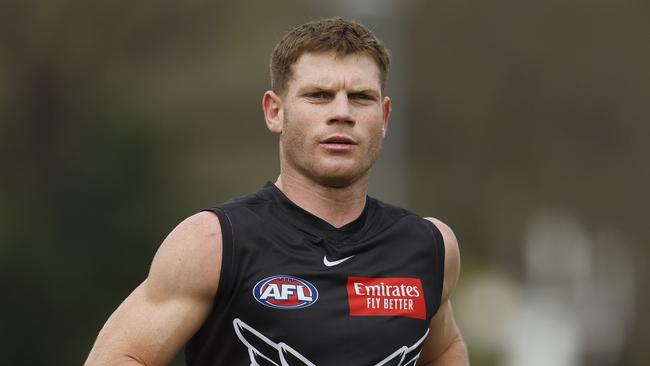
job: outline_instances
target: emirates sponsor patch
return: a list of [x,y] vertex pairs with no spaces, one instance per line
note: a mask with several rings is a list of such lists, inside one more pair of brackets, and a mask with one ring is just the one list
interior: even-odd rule
[[420,278],[378,278],[356,277],[348,277],[347,288],[350,311],[350,316],[397,316],[414,318],[426,320],[426,306],[422,284]]

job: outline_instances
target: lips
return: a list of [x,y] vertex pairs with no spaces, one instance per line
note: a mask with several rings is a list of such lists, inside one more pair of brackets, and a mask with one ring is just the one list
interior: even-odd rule
[[357,146],[357,142],[351,137],[346,135],[338,134],[328,136],[320,141],[320,146],[330,153],[337,154],[344,154],[354,150]]
[[357,142],[352,138],[346,135],[331,135],[322,140],[321,139],[321,144],[332,145],[357,145]]

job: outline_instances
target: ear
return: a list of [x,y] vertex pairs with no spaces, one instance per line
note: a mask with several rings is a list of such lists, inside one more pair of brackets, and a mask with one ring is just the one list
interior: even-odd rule
[[262,101],[262,105],[264,112],[265,120],[267,127],[271,132],[275,134],[279,134],[282,132],[283,122],[283,114],[282,101],[280,97],[274,91],[270,90],[265,92]]
[[383,120],[383,124],[382,129],[383,137],[385,137],[391,113],[391,101],[390,99],[387,95],[383,100],[382,104]]

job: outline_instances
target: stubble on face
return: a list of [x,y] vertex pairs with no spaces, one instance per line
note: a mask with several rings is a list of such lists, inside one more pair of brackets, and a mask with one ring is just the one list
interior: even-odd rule
[[[382,149],[384,136],[381,124],[371,125],[363,134],[350,131],[346,127],[328,126],[321,122],[321,128],[313,130],[303,129],[298,121],[294,120],[294,114],[291,107],[285,105],[283,130],[280,136],[280,155],[285,173],[292,174],[297,174],[323,187],[339,189],[349,187],[363,178],[367,178],[370,169],[378,158]],[[338,132],[343,132],[354,137],[358,142],[354,158],[347,156],[328,155],[319,150],[319,142],[329,135]],[[313,121],[315,125],[320,121]]]
[[[307,54],[307,60],[299,59],[289,90],[284,96],[283,126],[280,138],[280,153],[284,173],[303,177],[321,186],[333,188],[345,188],[368,176],[368,172],[379,156],[382,147],[384,135],[383,103],[379,84],[378,69],[373,60],[364,55],[339,56],[334,54]],[[350,121],[333,121],[335,113],[329,111],[328,103],[315,102],[303,96],[301,89],[312,90],[312,83],[317,91],[321,85],[332,89],[333,94],[345,95],[344,99],[348,104]],[[358,143],[351,151],[333,152],[321,147],[322,140],[334,134],[342,134],[352,138]],[[376,94],[372,103],[365,101],[355,100],[355,89],[373,89],[369,94]]]

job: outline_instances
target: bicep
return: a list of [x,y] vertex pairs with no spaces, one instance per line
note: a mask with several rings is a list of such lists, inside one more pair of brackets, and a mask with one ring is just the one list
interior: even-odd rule
[[455,342],[460,339],[460,333],[454,319],[452,306],[448,299],[441,305],[436,314],[430,322],[429,333],[423,346],[419,360],[417,365],[427,365],[435,361]]
[[436,226],[441,233],[444,241],[445,253],[445,266],[443,284],[443,289],[439,308],[431,320],[429,334],[423,347],[418,365],[426,365],[434,363],[451,347],[457,342],[462,342],[459,329],[456,324],[450,299],[453,293],[459,278],[460,270],[460,254],[457,240],[451,228],[441,221],[434,218],[426,218]]
[[144,364],[151,365],[165,364],[171,360],[184,343],[200,325],[205,308],[209,308],[209,304],[198,302],[193,298],[173,297],[155,300],[148,295],[148,285],[146,279],[140,286],[133,291],[111,316],[100,333],[94,348],[98,350],[96,358],[90,357],[89,361],[93,360],[118,364],[120,359],[127,360],[132,359]]
[[111,316],[102,329],[88,359],[86,364],[122,364],[126,361],[150,365],[167,364],[183,345],[198,329],[210,311],[218,282],[221,259],[220,231],[207,230],[205,224],[215,225],[216,217],[204,216],[213,214],[205,213],[198,218],[189,219],[178,226],[165,240],[154,258],[148,278],[131,293]]

